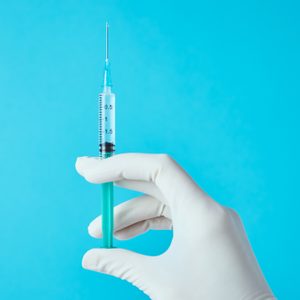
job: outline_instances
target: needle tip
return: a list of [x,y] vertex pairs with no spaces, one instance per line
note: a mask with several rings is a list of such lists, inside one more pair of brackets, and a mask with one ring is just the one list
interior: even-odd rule
[[109,51],[108,46],[108,32],[109,24],[107,20],[106,23],[106,60],[108,63],[108,49]]

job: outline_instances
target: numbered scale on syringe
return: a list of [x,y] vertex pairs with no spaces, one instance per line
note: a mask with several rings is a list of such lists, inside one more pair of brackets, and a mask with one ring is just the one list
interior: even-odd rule
[[115,151],[115,94],[108,91],[99,94],[99,142],[100,150],[99,148],[100,153],[106,153]]

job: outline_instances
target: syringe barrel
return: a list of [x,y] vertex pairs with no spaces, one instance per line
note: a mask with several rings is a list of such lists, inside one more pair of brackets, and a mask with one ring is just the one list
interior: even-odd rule
[[114,154],[112,153],[115,152],[115,94],[111,92],[110,88],[106,87],[103,92],[99,94],[99,148],[100,156],[104,156],[108,153]]

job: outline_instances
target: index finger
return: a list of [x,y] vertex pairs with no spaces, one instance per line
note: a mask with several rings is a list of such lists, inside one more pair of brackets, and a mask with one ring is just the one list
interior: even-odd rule
[[119,154],[106,159],[102,159],[95,157],[81,157],[76,160],[76,170],[88,181],[92,183],[102,183],[123,180],[137,180],[151,182],[156,185],[166,199],[170,206],[174,206],[175,204],[184,202],[186,204],[196,200],[205,203],[211,200],[194,181],[169,155],[161,154],[125,153],[127,154]]

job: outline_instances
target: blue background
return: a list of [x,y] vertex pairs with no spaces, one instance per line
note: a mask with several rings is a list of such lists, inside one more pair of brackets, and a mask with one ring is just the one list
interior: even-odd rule
[[[297,1],[161,1],[156,0],[146,1],[0,1],[0,125],[1,188],[0,231],[1,237],[0,258],[0,299],[148,299],[142,293],[126,282],[107,276],[86,271],[81,268],[81,259],[84,251],[101,244],[87,235],[87,226],[100,210],[100,187],[86,183],[74,170],[76,156],[97,154],[97,96],[101,86],[104,61],[104,28],[106,19],[111,23],[111,52],[114,89],[117,95],[117,152],[169,153],[186,169],[203,188],[222,204],[235,208],[242,217],[256,254],[269,283],[278,297],[284,299],[300,299],[299,278],[299,100],[299,5]],[[172,236],[170,232],[150,232],[138,238],[117,244],[147,254],[162,253],[168,246]],[[137,193],[117,189],[117,202],[125,201]]]

